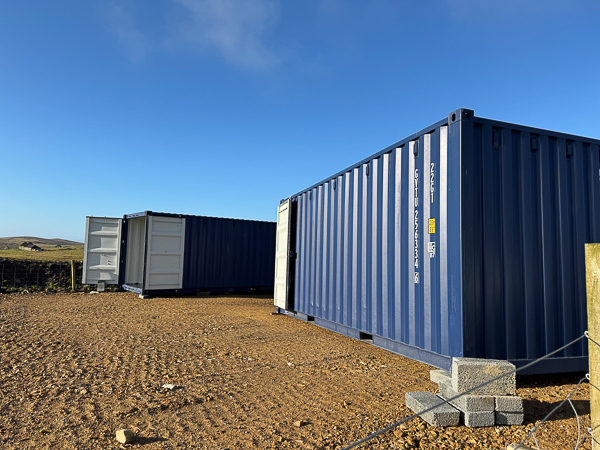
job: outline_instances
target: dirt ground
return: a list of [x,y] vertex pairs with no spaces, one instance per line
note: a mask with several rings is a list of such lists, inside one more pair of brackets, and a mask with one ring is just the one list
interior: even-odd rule
[[[161,449],[339,449],[411,414],[404,404],[405,392],[428,390],[434,392],[438,386],[428,380],[431,367],[286,316],[276,314],[271,298],[234,296],[157,298],[142,300],[130,293],[105,293],[97,294],[0,294],[0,449],[113,449],[124,448]],[[433,428],[417,418],[359,448],[500,449],[519,440],[573,389],[584,373],[566,375],[517,377],[518,394],[525,398],[525,422],[524,426],[478,428]],[[536,433],[541,449],[573,449],[577,441],[577,420],[568,403]],[[590,449],[589,387],[586,381],[572,398],[581,420],[582,448]],[[135,443],[123,446],[115,440],[115,431],[124,427],[133,430],[137,437]],[[173,390],[161,387],[168,382],[181,387]]]

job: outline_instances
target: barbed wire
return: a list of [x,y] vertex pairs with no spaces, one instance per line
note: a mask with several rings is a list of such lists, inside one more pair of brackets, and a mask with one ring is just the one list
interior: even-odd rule
[[[538,363],[563,350],[585,338],[589,338],[589,333],[585,333],[570,342],[559,348],[531,362],[513,370],[505,373],[479,385],[463,392],[451,398],[445,400],[420,412],[398,421],[363,438],[343,448],[342,450],[349,450],[359,446],[397,427],[402,424],[422,415],[426,413],[434,410],[476,390],[502,378],[526,369]],[[586,379],[585,377],[578,383],[577,387]],[[534,434],[534,438],[537,446],[537,441]],[[519,443],[518,449],[521,445]]]

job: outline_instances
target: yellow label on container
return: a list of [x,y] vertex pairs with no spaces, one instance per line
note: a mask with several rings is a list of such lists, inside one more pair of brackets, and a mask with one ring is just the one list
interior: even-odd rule
[[435,232],[435,218],[431,218],[430,220],[429,218],[429,234],[434,234]]

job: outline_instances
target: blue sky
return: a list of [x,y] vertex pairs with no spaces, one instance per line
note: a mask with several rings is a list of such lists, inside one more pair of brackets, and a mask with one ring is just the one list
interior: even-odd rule
[[89,0],[0,1],[0,237],[27,235],[84,241],[85,215],[116,216],[146,210],[275,221],[277,202],[447,116],[449,112],[462,107],[473,109],[478,116],[600,138],[600,4],[597,0],[533,1],[442,0],[436,1],[373,0],[274,1],[268,0]]

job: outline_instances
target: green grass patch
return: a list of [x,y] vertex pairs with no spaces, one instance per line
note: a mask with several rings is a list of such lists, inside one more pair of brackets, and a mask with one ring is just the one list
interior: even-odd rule
[[84,246],[74,246],[72,247],[68,247],[56,248],[52,247],[43,249],[45,250],[40,252],[35,252],[16,249],[4,250],[0,250],[0,258],[8,258],[25,260],[46,261],[68,261],[72,260],[79,261],[83,261],[84,251]]

